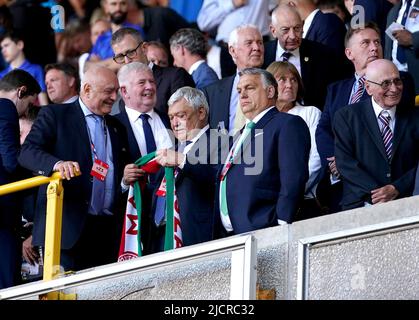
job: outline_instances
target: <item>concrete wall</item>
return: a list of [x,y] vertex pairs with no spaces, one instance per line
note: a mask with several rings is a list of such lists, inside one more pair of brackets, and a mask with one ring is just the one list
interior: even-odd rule
[[[275,289],[277,299],[295,299],[299,298],[318,299],[419,299],[419,196],[375,206],[348,211],[299,222],[289,225],[261,230],[253,233],[257,241],[257,281],[261,289]],[[177,300],[198,299],[228,299],[230,292],[230,254],[224,253],[213,257],[134,274],[106,281],[79,286],[76,290],[79,299],[173,299]]]

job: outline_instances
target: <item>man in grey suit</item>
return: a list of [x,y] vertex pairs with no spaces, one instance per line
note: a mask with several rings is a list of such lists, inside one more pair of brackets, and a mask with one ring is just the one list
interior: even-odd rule
[[402,0],[392,8],[388,15],[387,22],[387,27],[394,22],[396,22],[404,26],[403,29],[395,31],[393,35],[397,41],[394,41],[387,35],[385,39],[385,58],[393,61],[399,70],[400,71],[408,71],[413,76],[415,83],[415,91],[418,96],[419,94],[419,13],[419,0]]

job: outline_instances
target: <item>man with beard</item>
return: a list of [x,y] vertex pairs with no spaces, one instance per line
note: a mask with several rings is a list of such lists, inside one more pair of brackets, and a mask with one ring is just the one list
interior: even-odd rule
[[141,27],[137,25],[126,22],[127,15],[128,11],[128,7],[127,0],[104,0],[103,3],[104,12],[109,18],[111,22],[111,29],[101,35],[97,40],[92,49],[91,54],[89,58],[90,61],[94,61],[103,60],[109,59],[109,63],[113,64],[112,63],[112,59],[113,53],[111,46],[111,40],[112,34],[118,30],[123,27],[128,27],[133,28],[139,31],[144,39],[144,33]]

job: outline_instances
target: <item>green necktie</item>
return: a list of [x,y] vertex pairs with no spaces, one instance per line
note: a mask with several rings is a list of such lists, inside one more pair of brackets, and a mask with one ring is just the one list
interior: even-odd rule
[[232,149],[226,164],[225,164],[221,174],[220,189],[221,194],[220,209],[222,215],[228,216],[227,195],[226,196],[227,173],[231,166],[235,158],[240,151],[242,145],[248,135],[251,131],[251,129],[255,127],[255,123],[251,121],[245,127],[236,145]]

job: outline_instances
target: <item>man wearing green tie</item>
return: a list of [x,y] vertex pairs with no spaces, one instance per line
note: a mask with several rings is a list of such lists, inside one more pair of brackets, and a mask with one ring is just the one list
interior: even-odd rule
[[304,193],[304,187],[308,177],[308,159],[310,148],[310,138],[309,131],[305,123],[301,118],[277,111],[275,104],[277,93],[277,84],[273,76],[264,70],[256,68],[249,68],[240,71],[240,79],[237,87],[241,108],[246,120],[246,125],[236,138],[231,148],[228,156],[221,168],[218,178],[216,197],[218,197],[219,214],[216,215],[215,233],[217,237],[241,233],[292,222],[298,208],[298,204]]

